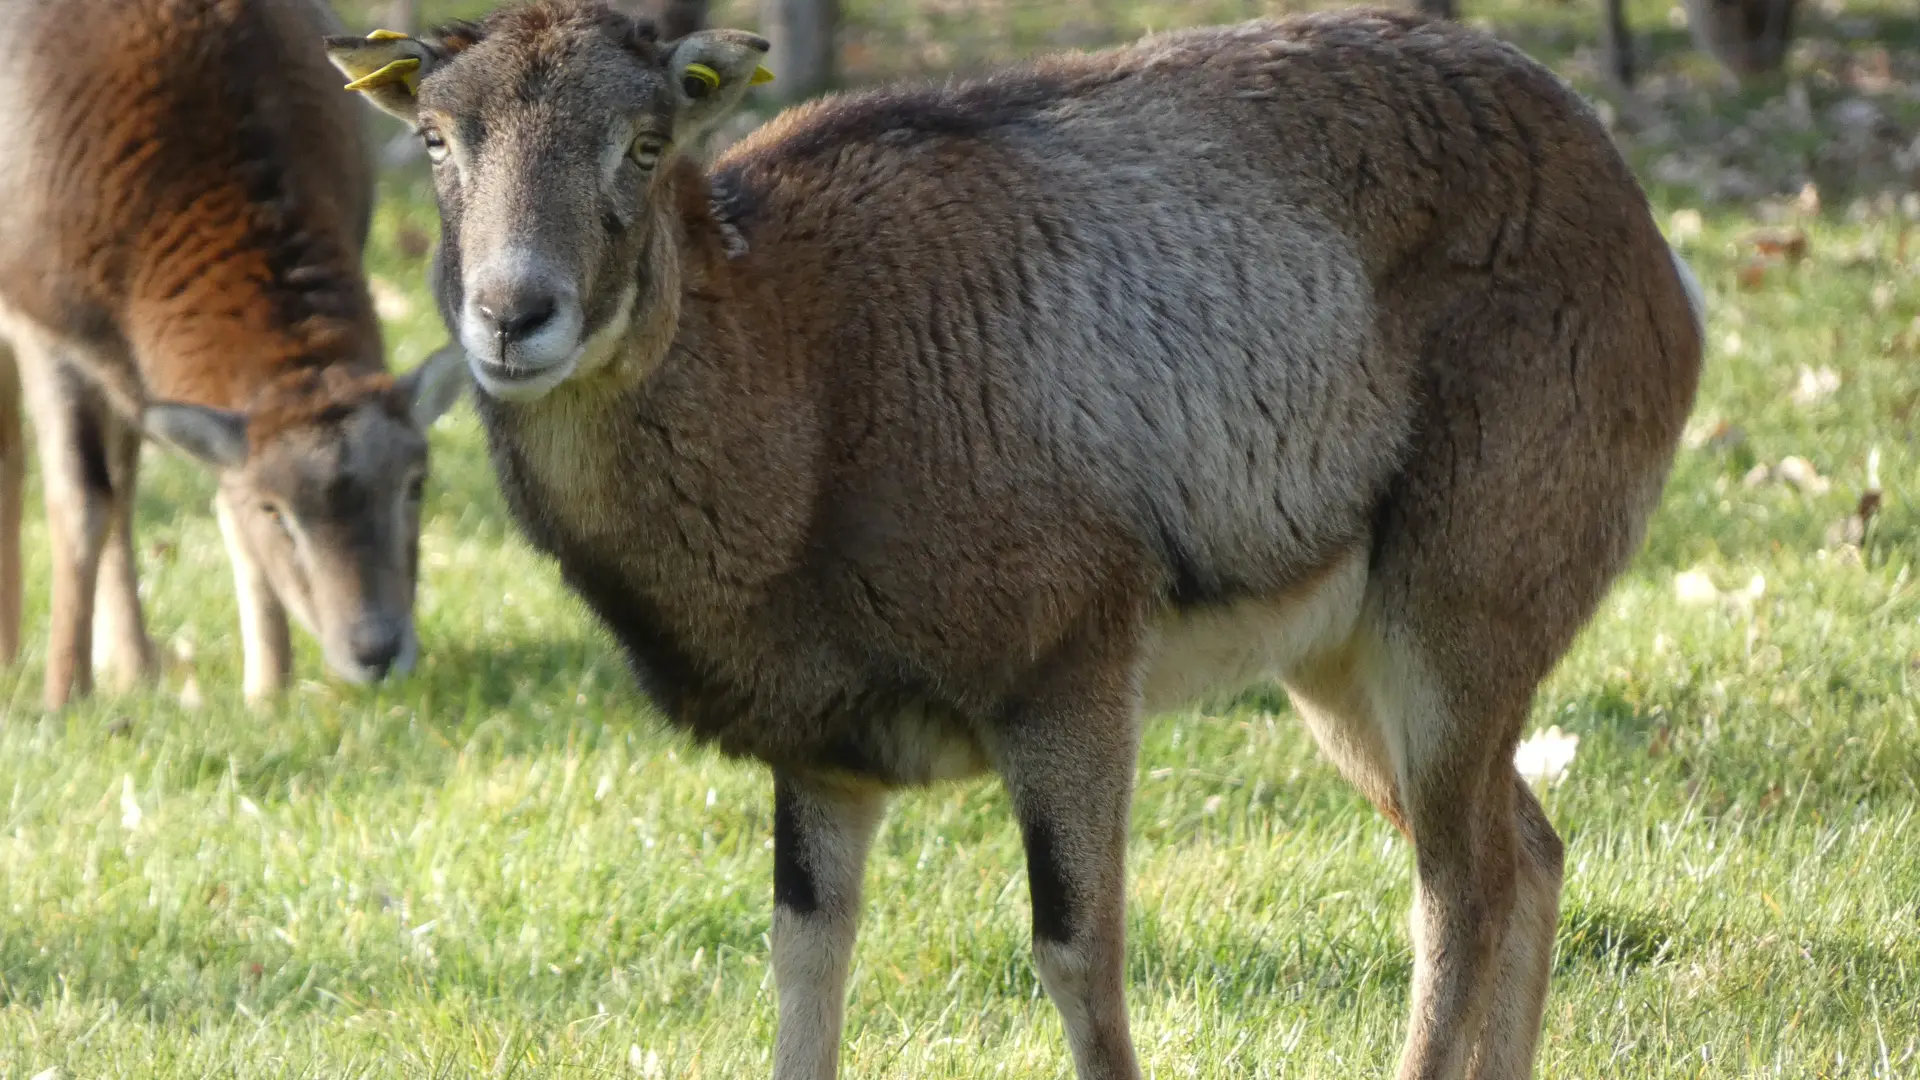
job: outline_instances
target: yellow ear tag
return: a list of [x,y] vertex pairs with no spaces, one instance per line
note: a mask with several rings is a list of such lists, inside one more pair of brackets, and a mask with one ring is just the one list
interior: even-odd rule
[[366,35],[366,39],[370,41],[410,40],[409,35],[400,32],[384,29],[377,29]]
[[751,85],[758,85],[774,81],[775,76],[766,66],[756,66],[749,81]]
[[417,90],[418,72],[421,62],[418,58],[408,57],[393,61],[367,75],[346,84],[345,89],[351,91],[364,91],[389,85],[397,81],[404,83],[410,93]]
[[685,74],[693,77],[706,84],[709,90],[718,88],[721,82],[721,78],[717,71],[709,66],[699,63],[689,63],[685,69]]

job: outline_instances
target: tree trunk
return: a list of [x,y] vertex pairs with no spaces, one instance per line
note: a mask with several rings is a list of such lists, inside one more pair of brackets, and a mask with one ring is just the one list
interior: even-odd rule
[[777,78],[768,88],[781,105],[795,102],[830,89],[836,79],[837,35],[839,19],[839,0],[761,0],[761,30],[774,46],[766,64]]
[[1603,15],[1602,46],[1609,75],[1622,87],[1631,87],[1637,75],[1633,43],[1630,30],[1625,18],[1623,0],[1607,0]]

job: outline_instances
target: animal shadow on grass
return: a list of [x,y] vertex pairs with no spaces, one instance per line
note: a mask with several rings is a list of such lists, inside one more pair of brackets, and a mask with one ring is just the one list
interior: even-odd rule
[[1312,1003],[1314,1008],[1340,1009],[1362,1001],[1386,1001],[1395,1013],[1403,1006],[1412,970],[1411,954],[1402,935],[1363,940],[1348,932],[1327,930],[1307,911],[1274,914],[1243,929],[1222,929],[1217,925],[1201,936],[1167,933],[1151,910],[1136,906],[1129,919],[1129,983],[1142,998],[1203,984],[1222,1002],[1271,1000],[1277,996]]
[[[64,917],[52,922],[12,915],[0,920],[0,1008],[68,1007],[77,1002],[108,1003],[150,1025],[220,1024],[244,1007],[245,1015],[278,1018],[403,1007],[395,998],[484,1001],[488,1008],[541,1023],[555,1023],[626,995],[609,971],[645,966],[663,946],[653,926],[658,914],[634,909],[626,932],[557,971],[530,972],[527,956],[510,950],[496,950],[473,938],[437,940],[431,962],[407,948],[404,921],[392,914],[392,941],[366,939],[348,952],[314,952],[250,938],[237,926],[162,926],[156,918],[134,926],[123,913],[96,919]],[[700,943],[711,953],[759,955],[764,926],[699,926],[697,914],[672,925],[675,939]],[[689,1023],[701,1007],[688,995]]]
[[[182,706],[158,699],[124,702],[135,744],[129,751],[154,761],[152,781],[172,789],[194,790],[231,782],[239,792],[264,803],[281,801],[292,784],[319,786],[370,783],[377,777],[406,777],[421,783],[466,751],[498,755],[545,755],[607,739],[644,737],[659,730],[645,702],[611,649],[592,639],[569,637],[500,646],[440,645],[431,647],[409,679],[362,689],[319,679],[268,706],[260,723],[243,714],[185,733],[176,720],[155,713],[176,713]],[[102,742],[121,737],[116,728],[102,728],[88,737]],[[209,687],[239,705],[238,686]]]
[[1555,973],[1564,976],[1595,967],[1618,975],[1678,960],[1689,951],[1684,943],[1684,929],[1672,921],[1644,912],[1608,905],[1564,902],[1560,918]]
[[394,696],[440,727],[449,738],[475,734],[482,725],[498,733],[512,751],[535,751],[567,742],[569,723],[577,719],[648,732],[660,730],[660,722],[614,645],[593,633],[534,641],[476,645],[441,640],[408,679],[395,687]]

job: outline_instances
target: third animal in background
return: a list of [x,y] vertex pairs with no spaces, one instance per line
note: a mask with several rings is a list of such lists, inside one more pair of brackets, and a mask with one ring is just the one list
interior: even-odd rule
[[[1746,78],[1772,72],[1782,65],[1791,40],[1796,0],[1683,0],[1689,27],[1696,45],[1707,52],[1736,77]],[[1601,36],[1608,74],[1625,86],[1633,83],[1639,70],[1624,10],[1624,0],[1605,0]],[[1417,6],[1424,13],[1450,19],[1458,18],[1458,0],[1417,0]]]
[[115,684],[135,685],[156,671],[137,590],[132,509],[143,430],[211,467],[220,481],[215,504],[236,577],[249,697],[279,689],[290,675],[289,614],[317,634],[330,667],[361,682],[410,666],[418,649],[412,623],[420,497],[427,468],[426,426],[455,399],[466,379],[456,353],[446,353],[398,381],[386,373],[381,335],[360,266],[374,191],[360,108],[339,94],[333,73],[311,43],[338,26],[321,0],[223,0],[188,5],[159,0],[0,0],[0,48],[11,60],[0,74],[0,142],[0,289],[0,662],[19,651],[23,402],[35,420],[52,546],[51,621],[44,699],[50,709],[90,690],[93,637]]

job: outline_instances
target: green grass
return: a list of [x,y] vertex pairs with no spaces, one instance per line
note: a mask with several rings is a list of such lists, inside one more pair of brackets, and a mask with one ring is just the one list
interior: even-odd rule
[[[719,760],[661,732],[598,631],[507,525],[468,410],[437,429],[420,610],[422,669],[406,683],[366,693],[323,682],[311,642],[301,642],[301,682],[276,712],[242,707],[231,593],[202,475],[154,456],[140,503],[144,583],[156,638],[194,645],[157,695],[97,699],[52,718],[37,710],[45,610],[45,529],[29,515],[29,655],[0,682],[0,1077],[454,1077],[766,1075],[775,1013],[765,944],[770,896],[770,792],[760,770]],[[1824,216],[1806,222],[1809,257],[1741,286],[1749,229],[1769,209],[1655,184],[1659,215],[1697,208],[1703,227],[1683,243],[1711,296],[1711,349],[1697,417],[1646,550],[1540,697],[1534,719],[1580,735],[1579,757],[1546,799],[1569,844],[1569,877],[1540,1075],[1560,1077],[1888,1077],[1920,1074],[1920,721],[1920,586],[1914,575],[1920,489],[1920,242],[1908,253],[1900,216],[1847,207],[1873,188],[1829,189]],[[1142,764],[1132,852],[1130,981],[1137,1040],[1150,1076],[1164,1077],[1385,1076],[1397,1050],[1406,998],[1409,851],[1321,761],[1283,704],[1255,698],[1222,715],[1169,716],[1152,726]],[[848,1021],[846,1076],[904,1078],[1070,1075],[1066,1048],[1027,959],[1024,866],[1002,792],[986,781],[902,796],[878,839]],[[391,326],[396,366],[409,366],[442,341],[402,234],[434,222],[419,176],[389,177],[372,268],[412,303]],[[1664,99],[1682,134],[1631,146],[1642,168],[1704,131],[1732,129],[1779,93],[1686,89]],[[1584,6],[1486,4],[1483,13],[1578,73],[1595,14]],[[903,41],[946,16],[898,1],[848,5],[860,34]],[[1830,546],[1827,532],[1853,509],[1875,448],[1886,500],[1862,547]],[[1833,485],[1821,495],[1742,478],[1790,454],[1808,458]],[[1003,3],[985,56],[1032,46],[1052,31]],[[1654,7],[1640,4],[1639,26],[1660,31],[1657,73],[1679,78],[1698,64]],[[1855,4],[1909,62],[1920,36],[1890,1]],[[1683,603],[1674,579],[1690,570],[1734,594],[1763,575],[1759,599]],[[1164,25],[1199,8],[1113,3],[1111,23]],[[1792,400],[1801,365],[1837,372],[1839,390],[1811,405]],[[1817,112],[1849,92],[1809,77]],[[1886,102],[1912,135],[1912,103]],[[1723,421],[1745,438],[1704,440]],[[189,673],[205,702],[179,699]]]

